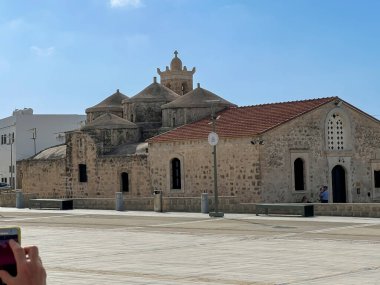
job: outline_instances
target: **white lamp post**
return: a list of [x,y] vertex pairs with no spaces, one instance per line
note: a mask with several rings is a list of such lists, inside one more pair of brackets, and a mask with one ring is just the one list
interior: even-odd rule
[[216,127],[215,108],[214,103],[217,103],[221,100],[208,100],[206,101],[211,103],[211,116],[212,132],[210,132],[208,136],[208,140],[209,144],[213,147],[213,169],[214,191],[214,197],[215,203],[214,201],[215,207],[214,212],[210,212],[209,215],[211,217],[224,217],[224,213],[223,212],[219,212],[218,189],[217,180],[217,157],[216,150],[217,150],[216,146],[219,140],[219,138],[216,132]]

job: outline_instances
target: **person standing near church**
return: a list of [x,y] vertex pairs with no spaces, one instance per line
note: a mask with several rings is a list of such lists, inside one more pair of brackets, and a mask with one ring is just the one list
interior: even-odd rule
[[328,188],[327,186],[323,186],[324,187],[321,187],[320,193],[319,195],[321,204],[322,203],[328,203]]

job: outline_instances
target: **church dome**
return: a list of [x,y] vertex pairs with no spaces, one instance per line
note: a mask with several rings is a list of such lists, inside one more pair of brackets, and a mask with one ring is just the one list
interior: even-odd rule
[[175,56],[172,60],[170,66],[171,70],[181,71],[182,69],[182,61],[177,57],[178,53],[176,50],[175,53],[174,51]]
[[170,102],[180,97],[180,95],[179,95],[170,89],[162,85],[156,81],[156,77],[154,77],[154,82],[137,94],[129,99],[123,100],[123,103],[142,102]]
[[90,123],[86,124],[85,126],[80,129],[82,130],[103,129],[137,129],[138,127],[137,125],[125,119],[121,118],[120,117],[110,113],[106,113],[96,119]]
[[123,94],[117,88],[117,91],[113,94],[101,102],[94,106],[86,109],[86,113],[93,112],[98,112],[117,111],[122,111],[122,102],[124,99],[128,99],[129,97]]
[[199,83],[197,88],[193,90],[173,101],[169,103],[165,104],[160,107],[163,109],[188,108],[209,108],[211,104],[210,101],[217,101],[216,105],[226,107],[232,106],[236,106],[234,104],[207,90],[200,87]]

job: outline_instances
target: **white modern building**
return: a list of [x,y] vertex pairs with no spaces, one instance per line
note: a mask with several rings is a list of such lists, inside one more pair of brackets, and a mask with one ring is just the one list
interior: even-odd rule
[[33,109],[29,108],[25,108],[20,110],[16,109],[10,117],[0,119],[0,134],[1,138],[0,145],[0,181],[11,184],[13,187],[17,185],[16,170],[16,161],[28,158],[49,147],[65,143],[65,137],[64,132],[78,129],[85,123],[86,115],[46,114],[33,114]]

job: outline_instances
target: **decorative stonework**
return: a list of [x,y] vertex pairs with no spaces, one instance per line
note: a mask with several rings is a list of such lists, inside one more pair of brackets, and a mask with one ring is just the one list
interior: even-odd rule
[[171,62],[170,69],[167,65],[165,71],[161,71],[160,68],[157,68],[157,71],[160,76],[161,80],[160,79],[161,84],[167,87],[175,92],[180,95],[183,95],[194,89],[193,88],[193,75],[196,70],[194,66],[190,72],[185,65],[182,69],[182,61],[177,57],[178,53],[176,50],[173,55],[175,55]]

